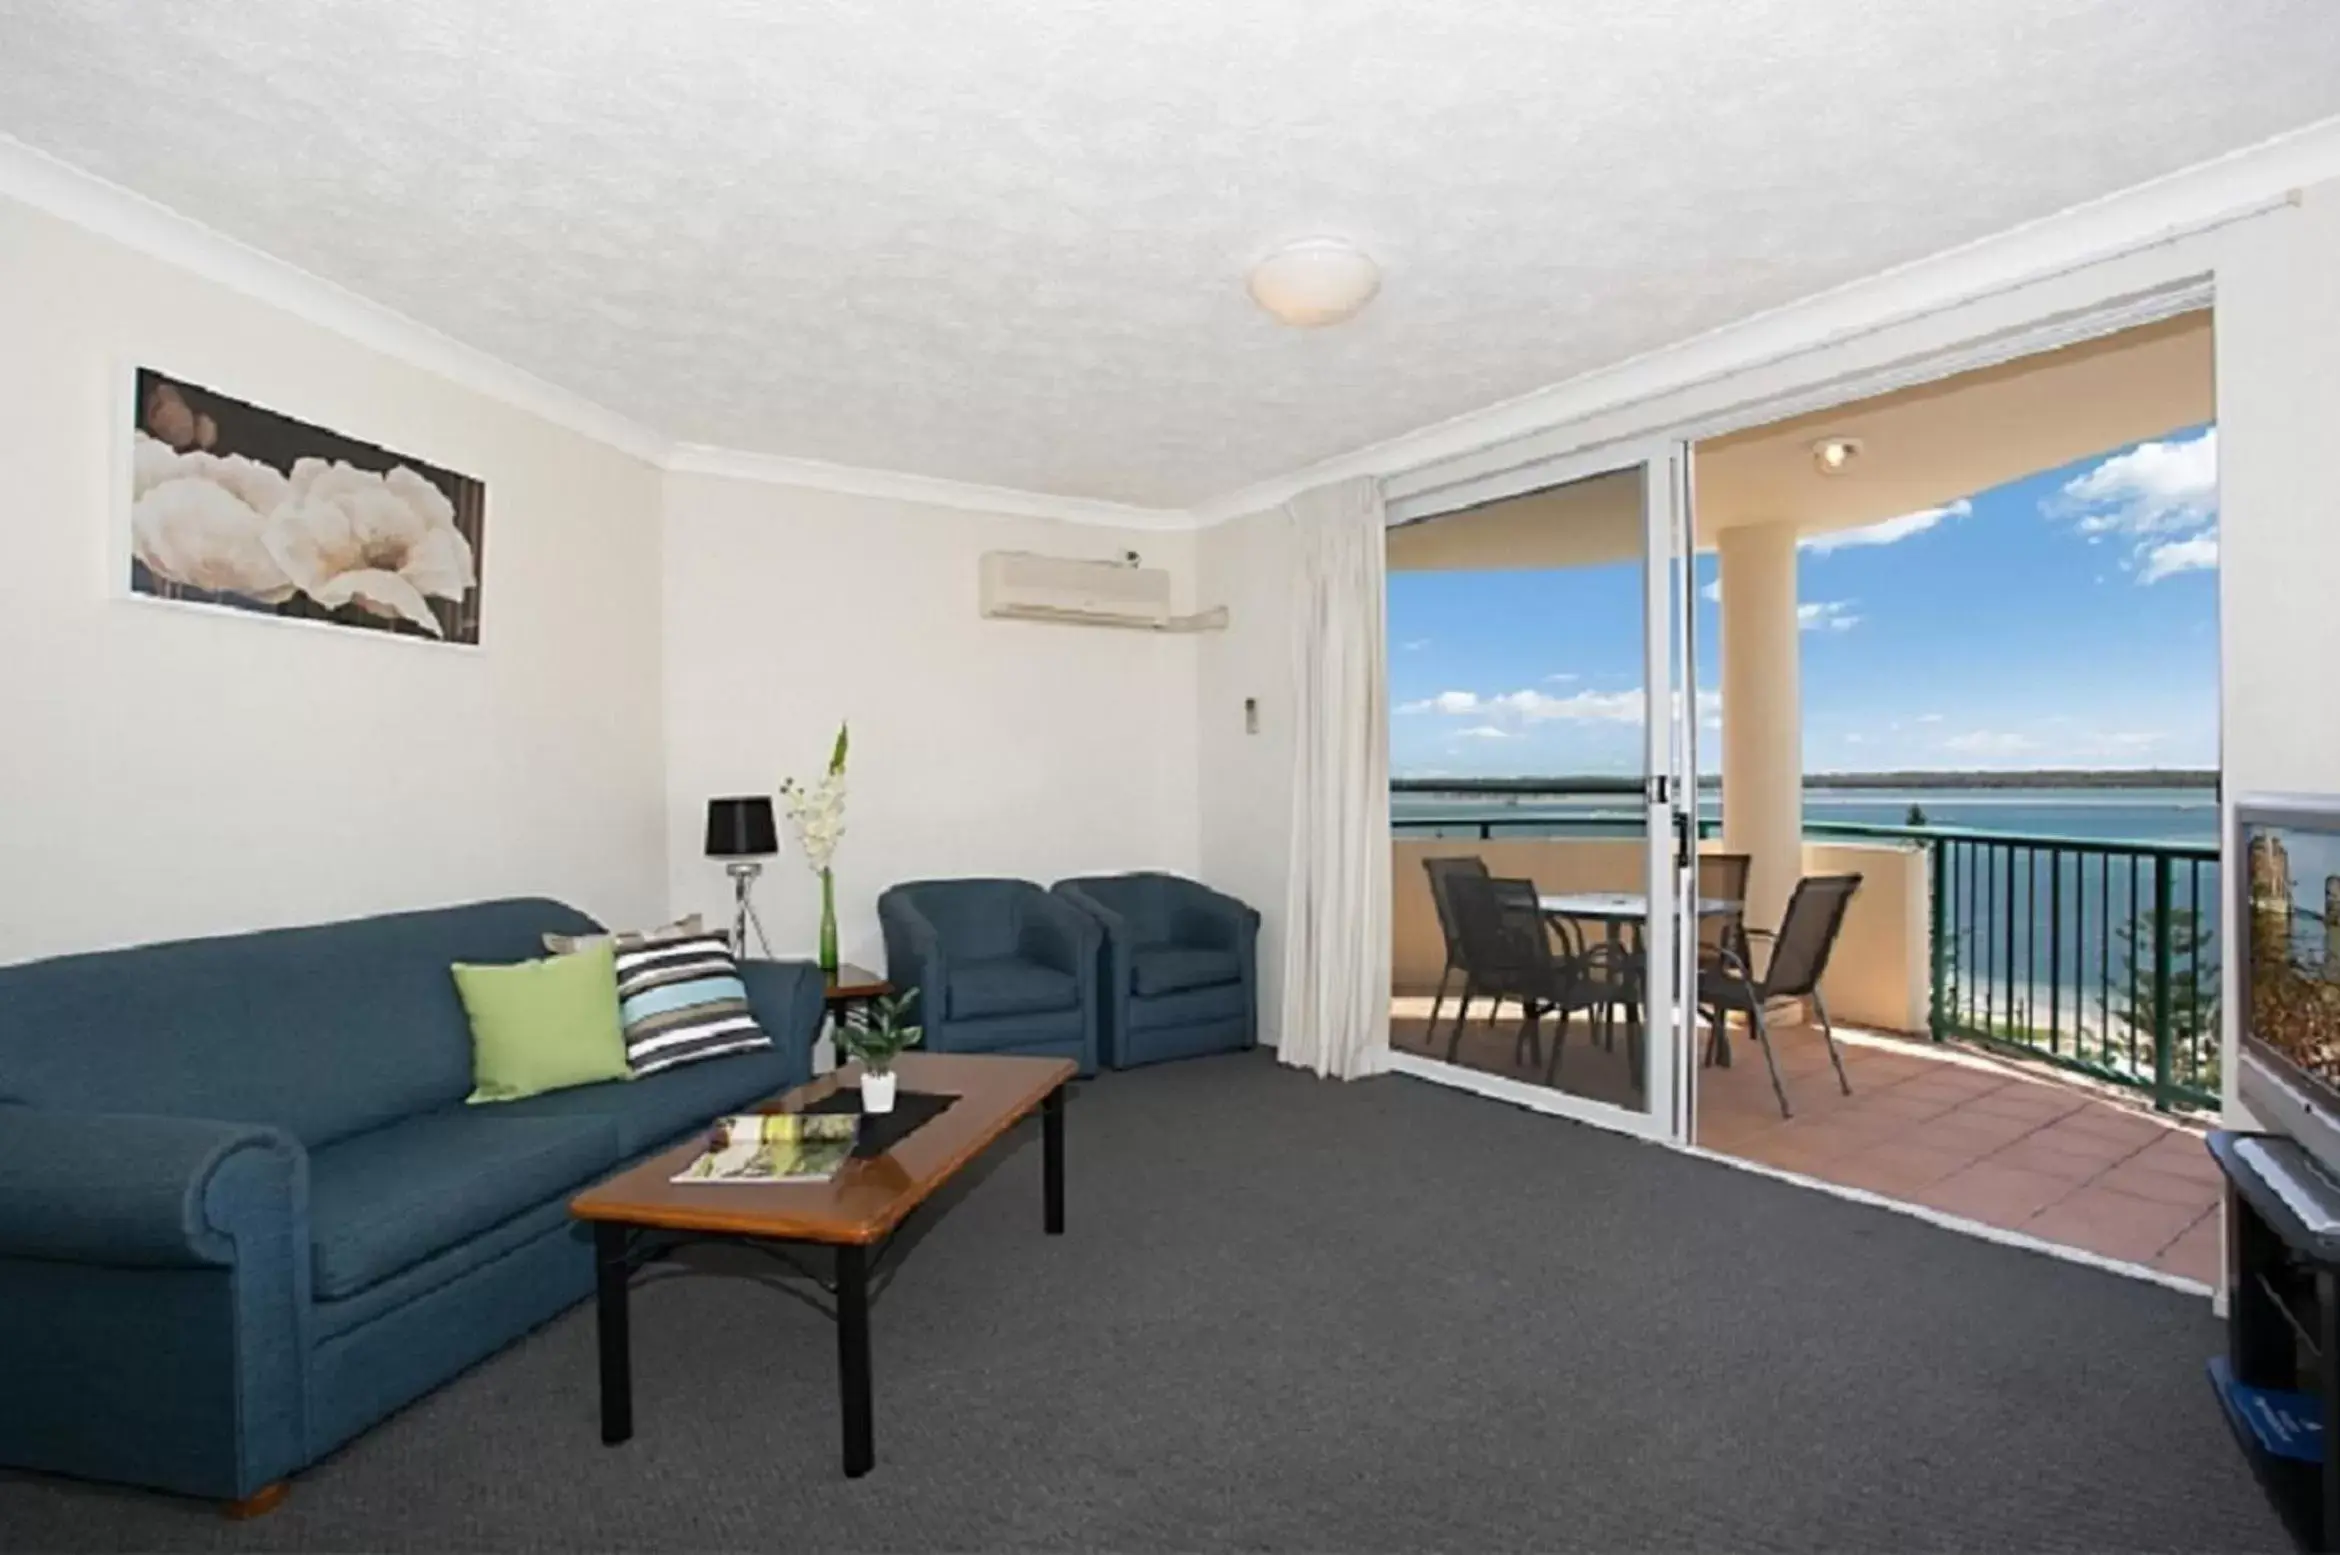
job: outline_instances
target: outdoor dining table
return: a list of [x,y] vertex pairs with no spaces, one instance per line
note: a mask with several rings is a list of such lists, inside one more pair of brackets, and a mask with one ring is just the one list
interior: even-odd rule
[[[1538,893],[1539,908],[1545,918],[1602,923],[1610,950],[1622,965],[1633,966],[1639,951],[1627,952],[1623,943],[1627,925],[1639,925],[1650,916],[1647,893],[1615,891],[1591,891],[1562,893]],[[1743,901],[1700,896],[1696,906],[1700,919],[1736,916],[1743,911]],[[1730,1066],[1728,1044],[1718,1040],[1713,1059],[1721,1068]],[[1632,1030],[1640,1030],[1640,1001],[1630,1000],[1626,1006]]]
[[[1545,916],[1600,921],[1608,925],[1613,937],[1627,923],[1646,920],[1650,912],[1646,893],[1611,891],[1539,894],[1539,906]],[[1698,913],[1701,918],[1733,915],[1743,910],[1743,903],[1736,900],[1702,897],[1698,900]]]

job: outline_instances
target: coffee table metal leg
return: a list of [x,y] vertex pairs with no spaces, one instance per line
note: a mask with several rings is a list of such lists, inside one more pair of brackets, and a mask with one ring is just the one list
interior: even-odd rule
[[1061,1235],[1064,1231],[1064,1113],[1066,1094],[1065,1087],[1060,1085],[1046,1096],[1043,1105],[1044,1229],[1046,1234]]
[[844,1472],[850,1479],[867,1475],[874,1463],[870,1352],[868,1318],[867,1250],[860,1245],[839,1245],[836,1255],[836,1308]]
[[630,1378],[628,1233],[624,1226],[603,1221],[595,1226],[597,1281],[597,1318],[603,1443],[616,1446],[632,1436],[632,1406]]

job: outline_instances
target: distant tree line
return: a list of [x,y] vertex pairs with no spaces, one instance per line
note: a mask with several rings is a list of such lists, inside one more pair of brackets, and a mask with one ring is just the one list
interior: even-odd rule
[[[2017,771],[1934,771],[1914,769],[1871,773],[1810,773],[1803,782],[1809,790],[1922,789],[1956,790],[2045,789],[2217,789],[2220,775],[2214,770],[2178,769],[2048,769]],[[1641,793],[1641,779],[1610,774],[1581,774],[1572,776],[1480,778],[1400,778],[1391,780],[1392,792],[1413,794],[1498,795]],[[1702,774],[1699,787],[1707,791],[1721,788],[1720,774]]]

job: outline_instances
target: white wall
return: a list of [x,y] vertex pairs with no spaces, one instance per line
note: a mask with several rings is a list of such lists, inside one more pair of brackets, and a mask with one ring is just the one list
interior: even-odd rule
[[[0,448],[9,476],[0,510],[0,876],[0,959],[517,893],[549,893],[616,919],[653,913],[664,898],[658,681],[656,475],[641,463],[11,201],[0,200]],[[118,598],[109,533],[126,510],[115,423],[127,411],[126,374],[144,364],[481,478],[487,486],[482,647],[468,650]]]
[[[2340,712],[2323,673],[2340,660],[2340,321],[2340,183],[2310,189],[2298,207],[2280,209],[2228,234],[2219,257],[2215,320],[2219,435],[2222,758],[2226,798],[2253,791],[2340,792]],[[2236,1122],[2251,1121],[2233,1101],[2237,1000],[2225,1000],[2228,1105]],[[2230,913],[2224,943],[2242,943]]]
[[2220,575],[2224,714],[2223,763],[2228,789],[2340,790],[2340,709],[2321,688],[2325,668],[2340,663],[2340,184],[2312,190],[2300,208],[2274,212],[2233,235],[2218,268],[2215,312],[2221,507]]
[[[995,548],[1110,559],[1132,549],[1192,588],[1195,537],[989,515],[714,476],[670,475],[665,506],[668,868],[673,909],[728,916],[728,881],[702,853],[705,800],[717,794],[771,792],[784,775],[815,776],[840,719],[852,722],[847,835],[837,857],[841,949],[847,960],[882,966],[874,900],[885,886],[910,878],[997,874],[1049,882],[1076,873],[1152,867],[1196,871],[1195,639],[1120,630],[989,620],[977,615],[978,557]],[[779,954],[810,954],[816,940],[817,888],[786,841],[757,894],[760,914]]]
[[[1290,643],[1295,556],[1288,524],[1280,510],[1241,517],[1201,532],[1197,548],[1197,589],[1208,602],[1228,604],[1232,615],[1228,631],[1202,638],[1196,682],[1200,879],[1251,903],[1264,914],[1259,950],[1261,1042],[1275,1044],[1281,1009],[1284,887],[1289,852],[1294,744]],[[1260,732],[1246,733],[1244,699],[1257,698]]]

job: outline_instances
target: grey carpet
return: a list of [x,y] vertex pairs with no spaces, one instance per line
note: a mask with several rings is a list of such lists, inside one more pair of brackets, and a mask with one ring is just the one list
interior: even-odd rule
[[637,1439],[614,1451],[597,1442],[592,1314],[580,1307],[300,1476],[281,1511],[241,1526],[177,1499],[20,1475],[0,1476],[0,1549],[1388,1549],[2049,1550],[2281,1548],[2284,1541],[2227,1438],[2201,1369],[2224,1335],[2203,1301],[1411,1080],[1321,1083],[1247,1054],[1102,1078],[1071,1104],[1070,1236],[1040,1236],[1037,1138],[1022,1136],[929,1232],[875,1312],[879,1469],[856,1484],[838,1475],[830,1329],[795,1300],[745,1279],[671,1278],[636,1296]]

